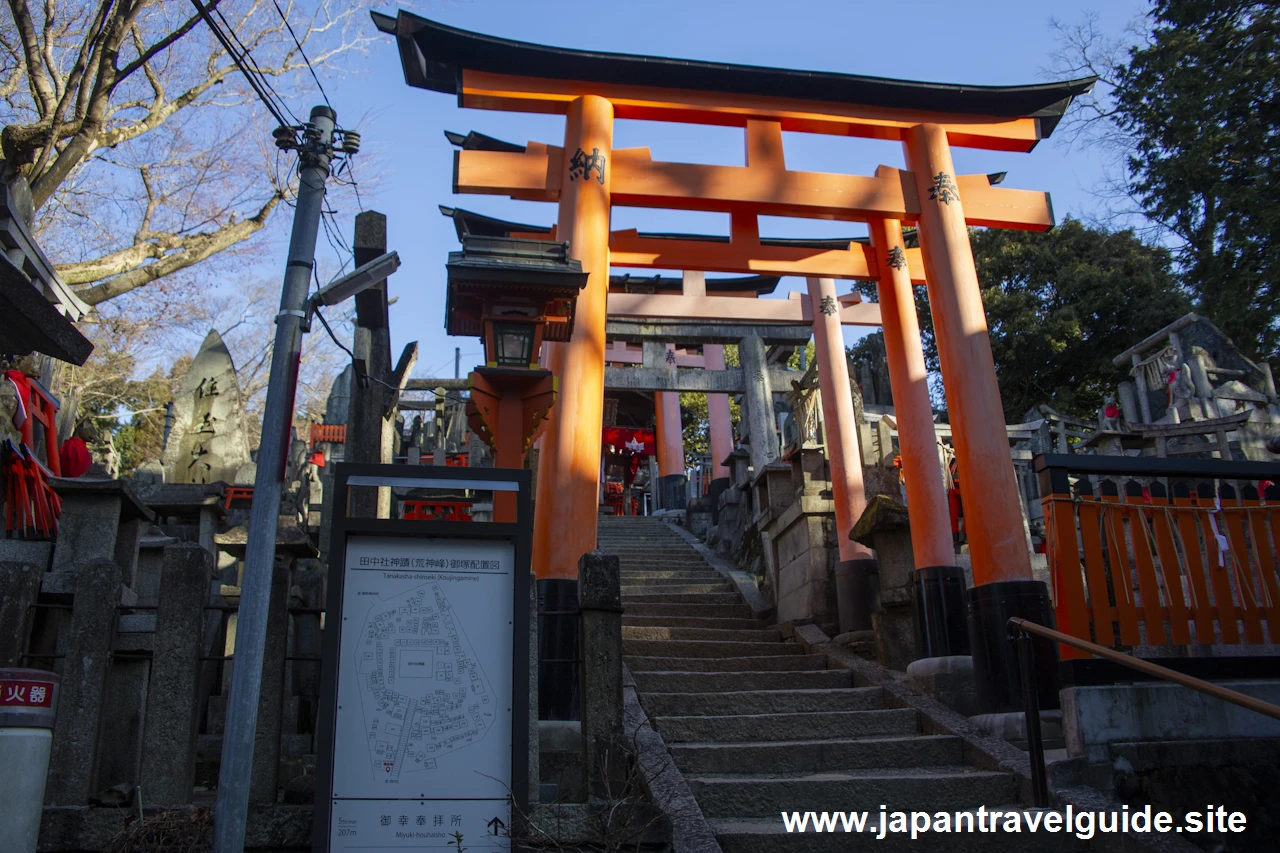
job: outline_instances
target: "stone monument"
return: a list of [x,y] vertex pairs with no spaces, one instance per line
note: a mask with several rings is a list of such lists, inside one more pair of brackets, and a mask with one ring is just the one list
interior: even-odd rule
[[189,483],[234,482],[238,470],[250,460],[247,432],[245,428],[243,403],[232,358],[223,340],[216,330],[211,330],[204,340],[175,397],[173,425],[162,459],[166,483]]

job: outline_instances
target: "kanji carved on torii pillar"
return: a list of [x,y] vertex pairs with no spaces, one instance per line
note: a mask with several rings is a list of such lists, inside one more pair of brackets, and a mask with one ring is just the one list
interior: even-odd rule
[[[967,228],[971,226],[1045,230],[1054,224],[1048,194],[999,186],[986,175],[955,175],[949,148],[954,145],[1010,152],[1029,151],[1052,131],[1073,98],[1092,89],[1094,78],[1027,86],[961,86],[544,47],[456,30],[402,11],[397,18],[374,14],[377,27],[398,37],[407,83],[457,96],[462,107],[566,115],[564,143],[465,147],[455,155],[454,190],[559,203],[556,239],[565,240],[589,277],[573,337],[553,346],[549,362],[564,394],[542,441],[533,561],[540,577],[572,578],[580,555],[595,546],[608,271],[611,249],[617,265],[807,276],[840,316],[869,318],[873,307],[835,298],[824,279],[861,278],[892,285],[899,312],[897,332],[909,330],[900,279],[927,284],[970,530],[975,588],[969,592],[971,634],[979,684],[1013,680],[1016,669],[999,618],[1051,619],[1047,588],[1032,580],[1013,470]],[[741,127],[746,141],[745,166],[656,162],[645,148],[616,150],[612,146],[614,119],[637,119]],[[788,170],[782,150],[783,131],[863,137],[903,143],[907,170],[881,165],[872,176]],[[920,253],[900,246],[805,247],[760,238],[760,215],[919,225]],[[729,241],[663,240],[608,229],[613,204],[730,213]],[[683,299],[697,310],[763,314],[747,300]],[[663,305],[660,317],[685,316],[669,297],[627,297],[633,311]],[[907,276],[886,276],[876,252],[897,248]],[[934,524],[932,496],[915,497],[911,524]],[[846,470],[847,503],[857,506],[857,477]],[[1009,690],[983,690],[983,698],[1019,695],[1016,683]],[[815,320],[826,304],[820,299],[806,318]],[[923,424],[924,412],[913,412],[904,422]],[[921,406],[919,394],[906,394],[906,406]],[[918,457],[922,439],[907,442]]]

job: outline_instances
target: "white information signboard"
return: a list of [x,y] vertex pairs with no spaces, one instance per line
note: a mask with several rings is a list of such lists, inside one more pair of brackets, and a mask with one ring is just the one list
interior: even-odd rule
[[459,849],[481,851],[510,849],[506,831],[511,824],[514,547],[509,541],[351,536],[347,540],[339,641],[330,821],[330,851],[348,853],[376,849]]

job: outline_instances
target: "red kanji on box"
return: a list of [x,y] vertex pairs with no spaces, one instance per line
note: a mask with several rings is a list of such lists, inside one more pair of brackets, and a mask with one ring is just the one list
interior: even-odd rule
[[44,708],[51,707],[53,703],[53,684],[49,682],[22,680],[0,680],[0,707],[33,707]]

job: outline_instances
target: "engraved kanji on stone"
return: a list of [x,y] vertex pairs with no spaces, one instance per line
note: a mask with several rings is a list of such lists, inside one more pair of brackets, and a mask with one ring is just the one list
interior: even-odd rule
[[835,299],[830,295],[824,295],[821,300],[819,309],[822,314],[829,316],[837,314],[838,310]]
[[958,189],[951,175],[940,171],[933,179],[933,183],[930,189],[930,200],[937,200],[949,205],[950,201],[959,200]]
[[902,248],[898,246],[894,246],[888,253],[887,262],[890,267],[897,270],[901,270],[907,267],[908,263],[905,253]]
[[605,179],[606,157],[600,153],[599,148],[593,148],[593,152],[589,156],[579,147],[572,157],[569,164],[569,174],[571,182],[580,177],[585,179],[590,177],[593,170],[597,171],[598,182],[604,185]]
[[765,378],[763,370],[757,367],[754,374],[755,381],[759,383],[763,383]]

